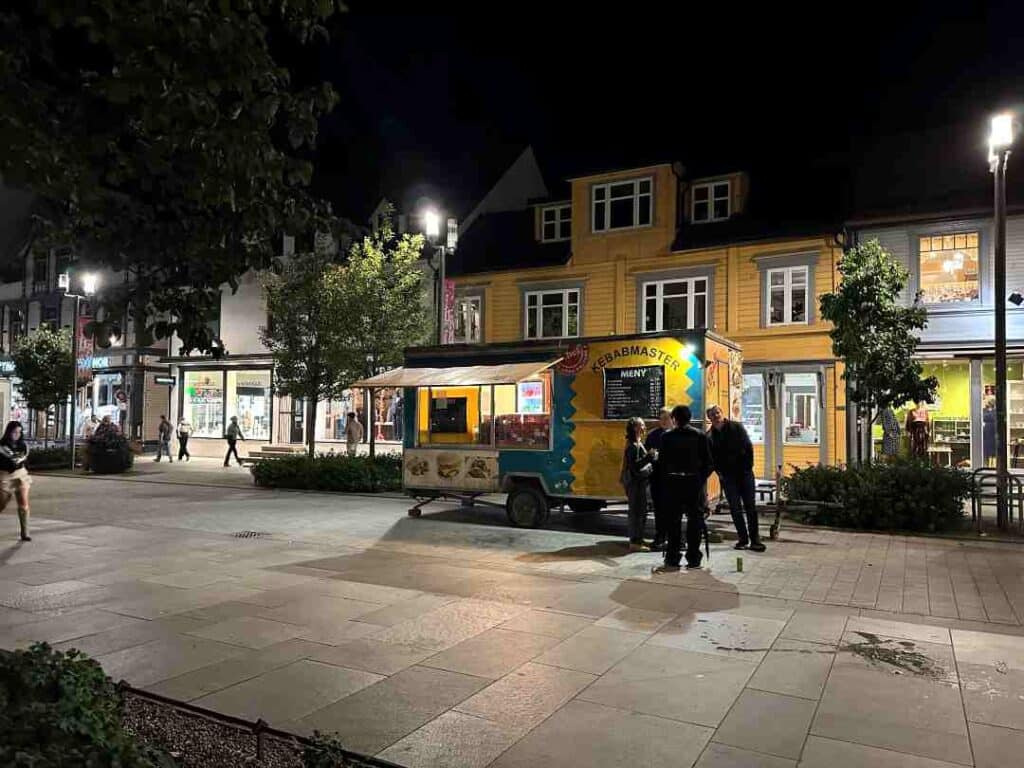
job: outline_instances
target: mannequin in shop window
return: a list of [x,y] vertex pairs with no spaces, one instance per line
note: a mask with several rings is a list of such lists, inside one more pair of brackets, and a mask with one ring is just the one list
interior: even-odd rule
[[995,408],[996,400],[992,395],[985,398],[983,409],[983,453],[985,466],[991,467],[995,465],[996,453],[996,412]]
[[912,457],[923,459],[927,458],[930,433],[930,422],[928,412],[923,402],[917,402],[914,408],[907,413],[906,427],[910,441],[910,452]]
[[886,461],[890,461],[895,458],[899,451],[901,430],[895,413],[891,407],[886,407],[880,412],[876,418],[876,423],[880,424],[882,428],[882,455]]

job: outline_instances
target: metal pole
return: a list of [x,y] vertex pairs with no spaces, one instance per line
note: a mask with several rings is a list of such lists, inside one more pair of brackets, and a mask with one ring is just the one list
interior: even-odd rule
[[1007,412],[1006,291],[1006,242],[1005,177],[1009,150],[1002,150],[997,156],[994,169],[995,213],[994,274],[996,412],[997,524],[1002,531],[1008,527],[1008,479]]
[[438,249],[439,257],[439,268],[438,272],[439,278],[438,300],[437,313],[437,345],[443,344],[444,336],[443,332],[446,300],[446,288],[445,284],[446,276],[446,248],[440,245]]
[[72,326],[72,368],[73,374],[72,378],[70,412],[69,433],[70,459],[70,467],[73,472],[75,468],[75,441],[76,435],[75,430],[77,390],[78,331],[81,296],[74,295],[74,310]]

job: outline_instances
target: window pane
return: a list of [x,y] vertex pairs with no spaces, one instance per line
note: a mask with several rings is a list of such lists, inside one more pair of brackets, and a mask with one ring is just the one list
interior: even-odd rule
[[613,199],[610,204],[611,208],[610,213],[610,229],[630,227],[634,225],[633,210],[634,201],[632,197],[621,199]]
[[812,373],[784,374],[784,442],[815,445],[819,444],[818,423],[818,398],[817,375]]
[[574,304],[578,304],[579,298],[578,291],[574,290],[569,290],[567,293],[567,298],[568,302]]
[[545,223],[543,226],[543,231],[542,240],[551,240],[555,239],[556,235],[556,225],[552,223]]
[[727,198],[725,199],[716,199],[714,203],[714,219],[721,219],[728,218],[729,214],[729,202]]
[[790,271],[792,285],[806,285],[807,281],[807,271],[802,268],[797,268]]
[[651,207],[652,199],[648,194],[647,196],[642,196],[638,199],[637,218],[637,226],[643,226],[651,223]]
[[769,322],[772,324],[782,323],[787,322],[784,315],[785,299],[785,294],[783,290],[779,289],[773,289],[770,294]]
[[792,291],[791,306],[792,315],[791,322],[806,322],[806,287],[795,287]]
[[727,199],[729,194],[729,183],[719,183],[714,185],[714,197],[717,199]]
[[542,316],[541,333],[542,337],[559,337],[563,335],[563,324],[564,310],[562,306],[553,307],[545,306],[542,310]]
[[543,210],[543,218],[544,222],[554,222],[556,219],[556,209],[551,208]]
[[579,336],[579,309],[578,304],[573,304],[568,307],[568,311],[567,336]]
[[224,408],[223,375],[221,371],[187,371],[184,376],[184,384],[185,388],[183,408],[185,417],[193,427],[193,436],[200,437],[222,438],[224,433]]
[[[923,301],[928,304],[953,303],[978,300],[979,296],[979,248],[970,244],[978,242],[978,232],[969,232],[921,239],[923,247],[930,240],[931,250],[922,247],[920,255],[920,285]],[[956,245],[963,242],[963,247]]]
[[687,329],[688,298],[684,297],[677,297],[664,300],[662,305],[663,317],[662,330],[679,329]]
[[648,283],[644,285],[644,293],[645,297],[653,297],[657,295],[658,284],[654,283]]
[[571,206],[567,205],[563,206],[559,209],[559,218],[566,221],[571,219]]
[[685,281],[671,281],[663,283],[662,290],[664,296],[674,296],[685,295],[688,291],[688,283]]
[[770,285],[775,286],[783,286],[785,283],[785,273],[781,271],[776,270],[769,273],[770,279]]
[[693,281],[693,289],[695,293],[706,293],[707,289],[707,281],[704,279],[700,279]]
[[571,236],[571,221],[567,220],[564,220],[558,224],[559,228],[558,237],[561,239],[569,239]]
[[270,440],[271,378],[269,369],[254,371],[227,371],[228,405],[227,419],[237,415],[239,424],[245,437],[251,440]]
[[543,450],[547,450],[550,444],[551,398],[550,374],[545,374],[540,381],[521,382],[517,385],[501,385],[495,387],[495,416],[494,420],[495,442],[498,447]]
[[597,203],[594,208],[594,216],[593,229],[596,231],[600,231],[606,229],[605,203]]
[[528,294],[527,298],[527,302],[528,306],[532,307],[536,306],[538,297],[537,294]]
[[644,318],[644,332],[651,332],[659,330],[657,327],[657,300],[652,298],[645,301]]
[[707,221],[709,217],[709,204],[706,202],[695,202],[693,210],[693,220],[697,222],[703,221]]
[[694,328],[703,328],[707,327],[707,300],[706,295],[701,294],[694,297]]
[[699,186],[693,188],[693,197],[695,201],[707,201],[709,197],[709,187],[705,186]]
[[467,341],[474,342],[478,342],[482,340],[481,307],[481,303],[479,299],[473,299],[468,308],[469,321],[468,322],[468,334]]
[[763,376],[759,374],[744,374],[743,379],[742,406],[742,421],[746,428],[751,441],[755,443],[762,443],[764,439],[764,395]]
[[611,185],[609,189],[609,194],[612,199],[627,197],[632,197],[634,193],[634,184],[632,182]]
[[599,201],[605,199],[606,195],[606,188],[602,186],[603,187],[595,187],[593,191],[593,199]]
[[638,191],[641,193],[649,193],[651,190],[651,180],[643,180],[638,183]]
[[537,321],[537,312],[535,308],[531,310],[528,310],[527,321],[527,338],[537,338],[538,334]]
[[545,306],[550,306],[561,305],[563,302],[563,294],[559,292],[560,293],[547,293],[542,295],[542,304]]

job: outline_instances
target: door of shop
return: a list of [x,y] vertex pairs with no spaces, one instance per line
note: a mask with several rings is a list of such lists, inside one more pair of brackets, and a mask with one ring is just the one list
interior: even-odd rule
[[304,399],[298,398],[293,398],[290,416],[290,421],[291,425],[289,439],[290,443],[302,444],[304,441],[304,427],[305,405]]
[[744,394],[743,417],[755,446],[755,474],[770,479],[780,466],[785,474],[794,466],[800,467],[827,461],[827,448],[825,372],[821,367],[796,366],[792,367],[767,369],[745,373],[743,380]]

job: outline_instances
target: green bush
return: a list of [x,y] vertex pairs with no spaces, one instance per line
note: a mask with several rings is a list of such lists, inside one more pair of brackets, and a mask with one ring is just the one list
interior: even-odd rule
[[127,438],[115,427],[105,427],[101,425],[87,442],[88,459],[89,467],[95,474],[112,474],[124,472],[133,465],[135,455]]
[[173,764],[135,742],[122,728],[120,701],[113,683],[96,663],[73,650],[67,653],[54,651],[47,644],[36,644],[26,651],[0,651],[0,765],[14,767],[83,766],[139,768]]
[[69,449],[61,447],[52,447],[50,448],[34,449],[30,451],[26,461],[26,465],[29,470],[45,469],[52,468],[67,468],[70,464],[70,453]]
[[877,530],[940,531],[960,527],[964,513],[964,503],[971,497],[972,483],[969,473],[954,468],[934,466],[914,459],[899,459],[894,461],[843,467],[825,466],[794,468],[793,474],[783,479],[782,490],[785,497],[795,502],[827,502],[818,506],[794,505],[794,510],[808,523]]
[[349,492],[373,492],[401,490],[402,466],[401,456],[393,454],[380,455],[372,459],[366,456],[350,457],[346,455],[322,454],[311,459],[304,455],[265,460],[254,463],[251,470],[256,484],[264,487]]

